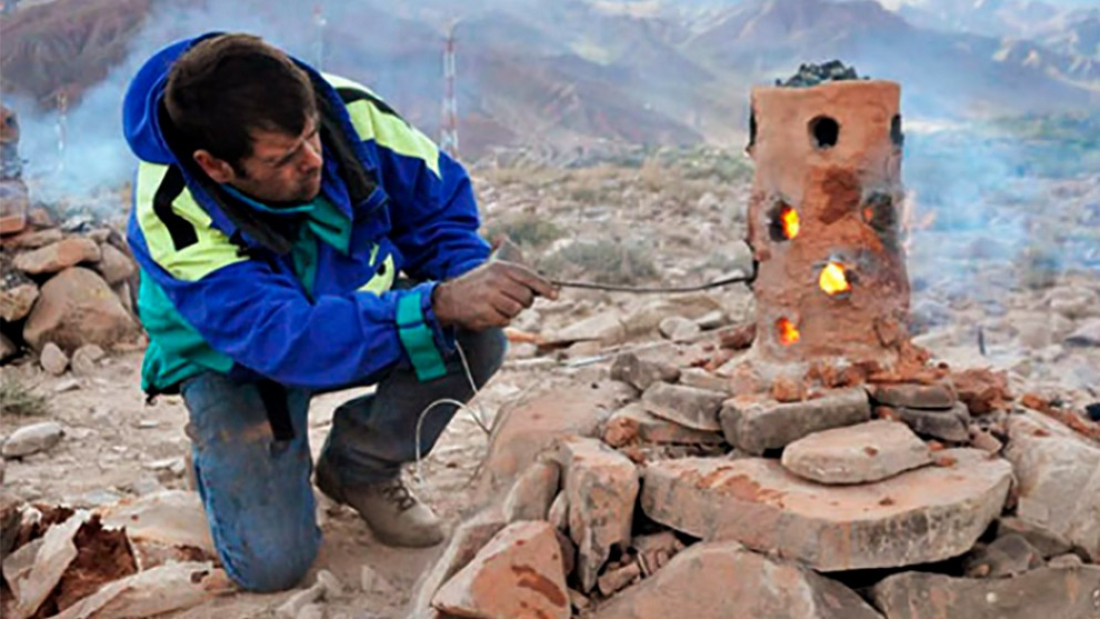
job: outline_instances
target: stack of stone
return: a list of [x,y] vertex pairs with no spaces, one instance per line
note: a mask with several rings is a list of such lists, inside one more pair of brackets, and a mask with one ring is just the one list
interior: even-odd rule
[[588,617],[610,619],[768,617],[815,618],[1020,618],[1041,616],[1085,619],[1100,613],[1100,446],[1049,417],[1019,406],[1001,406],[998,389],[974,389],[972,377],[956,388],[949,377],[936,384],[856,386],[802,395],[792,401],[731,396],[724,381],[708,373],[626,355],[615,361],[611,381],[551,393],[503,411],[493,433],[482,482],[489,506],[459,526],[437,564],[418,586],[411,617]]
[[[30,215],[27,230],[0,239],[0,363],[13,359],[26,347],[37,353],[44,368],[56,374],[65,371],[72,359],[74,365],[95,361],[104,350],[133,345],[140,337],[140,330],[134,316],[131,299],[137,269],[121,234],[115,229],[83,226],[69,233],[54,225],[46,211],[34,210]],[[74,356],[83,347],[88,347],[84,353]]]

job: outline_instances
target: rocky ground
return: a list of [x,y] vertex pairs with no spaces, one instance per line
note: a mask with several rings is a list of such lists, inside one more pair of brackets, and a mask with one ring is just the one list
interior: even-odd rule
[[[1041,182],[1042,194],[1002,206],[1007,214],[1025,214],[1036,235],[1018,246],[974,230],[960,231],[931,222],[918,206],[912,221],[913,329],[917,342],[956,369],[985,368],[1004,372],[1016,401],[1030,393],[1032,407],[1081,412],[1100,399],[1100,272],[1064,258],[1064,247],[1076,247],[1099,226],[1100,183],[1095,180]],[[750,171],[737,157],[708,152],[672,153],[633,165],[596,165],[572,170],[513,167],[479,170],[476,181],[489,235],[508,234],[522,249],[525,261],[560,277],[623,283],[680,285],[706,281],[752,264],[742,239]],[[152,519],[160,503],[172,505],[171,540],[190,539],[192,561],[210,559],[197,497],[187,491],[185,411],[178,397],[163,397],[147,405],[137,385],[141,351],[115,352],[79,364],[71,346],[61,346],[72,367],[45,371],[49,356],[27,351],[9,360],[0,379],[45,397],[46,409],[24,417],[5,409],[0,430],[6,438],[28,424],[56,422],[32,453],[4,444],[4,489],[15,500],[43,506],[70,505],[118,515],[122,501]],[[753,306],[750,290],[739,285],[709,293],[639,297],[618,293],[566,290],[560,302],[540,302],[514,324],[513,345],[505,368],[480,395],[474,406],[491,425],[501,410],[541,410],[554,417],[597,405],[613,409],[638,394],[610,379],[612,363],[621,351],[704,372],[715,370],[729,357],[720,346],[718,330],[746,323]],[[214,583],[174,617],[407,617],[415,606],[414,589],[445,549],[401,551],[380,546],[351,512],[322,500],[318,508],[326,540],[316,567],[299,590],[273,595],[242,594]],[[476,512],[486,498],[490,478],[512,466],[468,414],[460,415],[422,466],[414,487],[455,525]],[[697,436],[690,448],[656,451],[644,483],[676,493],[677,461],[667,457],[721,452],[714,441]],[[616,568],[578,567],[579,588],[611,592],[643,577],[641,565],[616,556]],[[721,573],[773,559],[736,548],[708,560],[712,548],[695,545],[689,551]],[[311,445],[318,449],[328,429],[333,409],[352,392],[318,397],[311,417]],[[641,497],[649,518],[695,537],[708,537],[703,528],[661,511],[653,498]],[[552,530],[528,527],[508,534],[555,548]],[[591,446],[577,445],[558,459],[564,471]],[[692,581],[691,574],[670,573],[661,585],[674,589]],[[817,587],[816,574],[798,569],[789,578]],[[622,616],[647,593],[638,593],[618,605]],[[810,565],[827,572],[837,567],[825,558]],[[878,603],[889,605],[890,590],[879,589]],[[1008,478],[991,470],[992,489]],[[92,267],[91,249],[77,262]],[[549,402],[538,403],[539,394],[552,394]]]

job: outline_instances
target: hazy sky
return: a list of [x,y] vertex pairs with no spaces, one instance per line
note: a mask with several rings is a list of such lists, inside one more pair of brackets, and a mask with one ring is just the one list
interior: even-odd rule
[[[1100,8],[1100,0],[1042,0],[1047,4],[1065,7],[1091,7]],[[879,0],[880,3],[890,8],[895,8],[901,4],[908,4],[919,5],[924,3],[920,0]]]

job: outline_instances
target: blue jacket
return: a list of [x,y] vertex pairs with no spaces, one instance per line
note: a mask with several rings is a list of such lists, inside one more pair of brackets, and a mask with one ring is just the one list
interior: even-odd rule
[[[441,375],[441,360],[452,351],[453,338],[440,327],[431,309],[431,294],[438,281],[456,277],[486,261],[490,250],[478,234],[479,218],[468,175],[462,167],[363,86],[334,76],[324,76],[299,61],[312,80],[330,129],[323,141],[324,163],[320,208],[289,218],[258,209],[240,195],[215,184],[190,162],[177,159],[168,140],[161,102],[170,65],[199,38],[171,44],[149,59],[132,80],[124,100],[124,133],[133,153],[140,159],[127,237],[142,270],[138,312],[151,338],[143,369],[143,387],[151,393],[173,390],[183,380],[207,369],[243,377],[262,377],[293,387],[323,389],[363,383],[402,360],[412,364],[423,381]],[[398,270],[423,284],[397,291],[390,287]],[[349,181],[348,162],[361,166],[356,182]]]

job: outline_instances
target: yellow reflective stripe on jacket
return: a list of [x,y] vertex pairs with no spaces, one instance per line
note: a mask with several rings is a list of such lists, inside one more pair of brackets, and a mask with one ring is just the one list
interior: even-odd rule
[[[395,265],[392,255],[388,255],[383,262],[382,269],[358,290],[372,293],[379,296],[390,290],[395,278]],[[374,254],[370,263],[374,265]],[[375,248],[375,255],[377,252],[377,245]]]
[[[352,123],[362,141],[375,140],[377,144],[402,155],[421,159],[436,176],[440,178],[439,163],[439,150],[432,140],[399,117],[383,112],[366,100],[359,100],[346,105]],[[364,86],[346,78],[325,74],[325,78],[333,87],[359,90],[379,99],[374,93]]]
[[172,202],[172,210],[194,227],[198,242],[177,249],[167,227],[154,210],[154,201],[157,192],[170,167],[140,162],[135,190],[135,205],[138,222],[153,260],[177,279],[185,281],[196,281],[210,273],[228,265],[246,260],[246,257],[238,255],[238,248],[225,234],[211,226],[211,218],[195,201],[186,187]]

